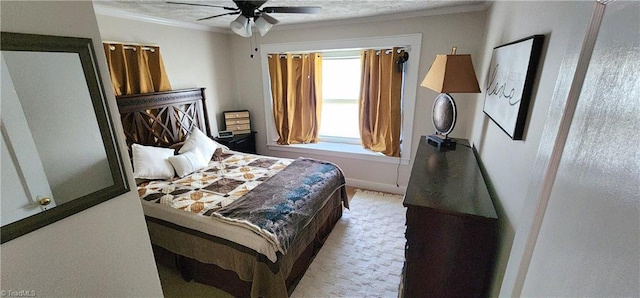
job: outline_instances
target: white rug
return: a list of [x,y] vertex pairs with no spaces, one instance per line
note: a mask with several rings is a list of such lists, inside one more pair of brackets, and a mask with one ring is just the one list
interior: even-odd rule
[[294,291],[291,297],[397,297],[401,272],[404,260],[405,233],[405,218],[406,210],[402,205],[402,195],[391,195],[358,190],[350,202],[351,209],[345,211],[332,232]]

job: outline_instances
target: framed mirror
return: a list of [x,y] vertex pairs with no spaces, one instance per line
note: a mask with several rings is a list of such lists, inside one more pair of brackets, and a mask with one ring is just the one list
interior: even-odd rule
[[122,158],[119,151],[102,83],[96,64],[95,53],[91,39],[1,32],[0,51],[1,81],[1,127],[2,171],[0,190],[1,194],[1,242],[4,243],[129,191]]

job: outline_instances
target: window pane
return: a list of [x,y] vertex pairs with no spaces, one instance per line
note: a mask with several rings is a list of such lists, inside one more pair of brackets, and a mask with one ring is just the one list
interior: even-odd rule
[[323,71],[322,83],[323,99],[356,99],[359,97],[360,89],[360,85],[361,65],[360,58],[352,58],[350,59],[323,59],[322,65]]
[[360,82],[361,64],[359,56],[352,58],[342,58],[336,59],[327,58],[323,59],[323,100],[321,126],[319,132],[320,136],[350,138],[359,139],[358,108],[358,99],[360,92]]
[[351,138],[359,138],[358,109],[357,101],[346,101],[338,103],[332,102],[324,102],[322,109],[321,127],[319,132],[320,136],[327,136]]

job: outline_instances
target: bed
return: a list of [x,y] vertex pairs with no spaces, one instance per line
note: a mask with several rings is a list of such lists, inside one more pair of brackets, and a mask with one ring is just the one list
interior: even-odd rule
[[[338,167],[328,162],[301,158],[294,160],[241,153],[222,148],[218,150],[207,166],[184,177],[174,177],[162,180],[137,180],[139,193],[144,211],[156,261],[179,271],[186,280],[193,280],[219,288],[237,297],[287,297],[291,293],[342,214],[343,207],[348,208],[344,176]],[[127,95],[116,97],[129,150],[139,145],[178,149],[192,132],[200,131],[210,137],[211,133],[206,115],[204,88],[197,88],[135,95]]]

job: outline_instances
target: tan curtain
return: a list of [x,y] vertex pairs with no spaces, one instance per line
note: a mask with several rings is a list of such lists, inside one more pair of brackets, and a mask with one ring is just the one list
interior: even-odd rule
[[166,73],[160,52],[159,47],[153,46],[126,45],[120,44],[113,44],[103,43],[104,49],[114,90],[116,96],[120,95],[137,94],[159,91],[167,91],[172,89]]
[[398,52],[398,48],[392,50],[366,50],[362,52],[362,63],[361,90],[359,102],[360,109],[359,114],[361,140],[364,147],[376,152],[381,152],[387,156],[400,157],[401,109],[402,85],[403,73],[397,69],[397,62],[400,55],[404,55],[404,51]]
[[268,56],[269,71],[271,83],[274,116],[276,128],[279,134],[278,144],[318,143],[318,133],[320,126],[322,99],[322,58],[320,53],[309,53],[307,54],[272,54]]

